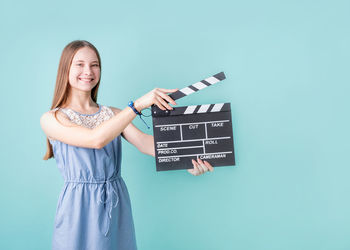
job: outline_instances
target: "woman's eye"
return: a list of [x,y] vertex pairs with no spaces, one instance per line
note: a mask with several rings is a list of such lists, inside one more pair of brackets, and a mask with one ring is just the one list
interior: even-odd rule
[[75,64],[78,66],[82,66],[82,64]]
[[100,65],[96,64],[91,65],[97,67]]

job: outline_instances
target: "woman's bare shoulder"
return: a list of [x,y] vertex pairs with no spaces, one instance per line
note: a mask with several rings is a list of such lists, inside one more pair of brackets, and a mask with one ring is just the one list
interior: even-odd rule
[[116,107],[111,106],[107,106],[114,112],[112,113],[117,114],[121,111],[122,111],[122,110]]
[[43,116],[49,116],[55,118],[56,115],[57,120],[65,125],[75,125],[68,116],[68,115],[59,108],[55,108],[55,109],[50,110],[44,113]]

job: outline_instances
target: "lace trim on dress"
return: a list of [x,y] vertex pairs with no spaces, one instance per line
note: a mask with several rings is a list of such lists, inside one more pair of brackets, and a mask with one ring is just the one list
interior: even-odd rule
[[[71,122],[72,122],[78,125],[91,129],[95,128],[103,122],[109,120],[113,115],[114,117],[114,113],[110,107],[104,105],[100,105],[100,107],[99,111],[95,113],[90,115],[85,114],[81,114],[69,108],[62,108],[58,107],[54,109],[51,110],[53,111],[60,110],[67,115]],[[53,139],[49,137],[49,139],[53,140]]]
[[99,125],[103,122],[110,119],[114,114],[112,110],[108,107],[103,105],[101,105],[100,109],[97,113],[89,115],[82,114],[78,113],[73,110],[69,108],[61,108],[60,110],[66,114],[72,122],[78,125],[83,126],[87,128],[93,129]]

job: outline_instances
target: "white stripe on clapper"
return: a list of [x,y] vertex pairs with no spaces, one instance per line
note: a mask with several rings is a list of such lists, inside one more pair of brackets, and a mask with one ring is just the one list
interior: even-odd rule
[[191,105],[193,106],[188,106],[185,111],[184,114],[192,114],[196,108],[198,106],[196,105]]
[[204,80],[211,84],[213,84],[219,82],[220,80],[212,76],[213,77],[210,77]]
[[192,85],[193,86],[199,90],[203,89],[204,88],[208,86],[206,85],[201,82],[198,82]]
[[220,104],[215,104],[211,111],[212,112],[216,112],[220,111],[224,104],[225,103],[218,103]]
[[210,106],[210,104],[205,104],[207,105],[201,105],[200,108],[197,113],[203,113],[207,112],[207,111]]
[[192,94],[194,91],[195,93],[195,91],[187,87],[184,88],[180,90],[180,91],[186,95]]

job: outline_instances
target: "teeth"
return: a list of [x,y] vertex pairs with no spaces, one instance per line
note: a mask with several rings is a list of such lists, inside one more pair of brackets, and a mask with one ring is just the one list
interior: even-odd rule
[[88,79],[78,78],[82,81],[86,81],[85,82],[94,80],[92,79]]

